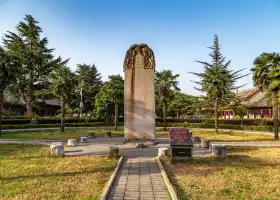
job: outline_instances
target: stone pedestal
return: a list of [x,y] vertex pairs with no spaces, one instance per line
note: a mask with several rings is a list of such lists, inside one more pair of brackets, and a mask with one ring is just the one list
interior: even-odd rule
[[125,80],[124,85],[124,134],[125,140],[155,140],[155,98],[154,79],[155,61],[153,51],[145,44],[141,44],[139,45],[132,45],[128,51],[127,51],[124,63]]
[[210,140],[208,140],[202,139],[201,142],[201,148],[209,148],[210,144]]
[[89,140],[90,139],[94,139],[95,137],[95,132],[89,132],[88,135]]
[[63,144],[53,143],[50,145],[50,149],[51,155],[58,156],[64,156],[64,148]]
[[77,143],[76,139],[68,139],[68,146],[69,146],[73,147],[77,145]]
[[109,146],[109,154],[108,152],[109,157],[113,158],[114,157],[119,157],[119,147],[115,146],[111,146],[110,148]]
[[87,141],[87,137],[81,137],[80,140],[81,143],[86,143]]
[[105,135],[103,136],[108,137],[112,137],[111,134],[111,132],[105,132]]
[[164,156],[168,156],[168,148],[159,148],[158,151],[158,157]]
[[193,142],[198,143],[202,142],[201,141],[200,137],[198,136],[193,136]]
[[225,144],[213,144],[212,147],[212,152],[214,156],[219,157],[227,157],[227,149]]

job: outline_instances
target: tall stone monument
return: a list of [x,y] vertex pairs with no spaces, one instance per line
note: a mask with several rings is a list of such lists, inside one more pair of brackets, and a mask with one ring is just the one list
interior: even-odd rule
[[155,60],[153,52],[146,44],[133,44],[128,50],[125,57],[124,64],[123,68],[125,73],[124,88],[124,136],[126,141],[135,140],[155,140],[155,86],[154,82]]

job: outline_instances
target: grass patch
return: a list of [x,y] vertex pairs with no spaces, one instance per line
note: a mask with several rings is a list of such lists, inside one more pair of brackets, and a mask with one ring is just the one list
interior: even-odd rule
[[63,133],[58,130],[45,130],[37,131],[39,130],[33,131],[22,131],[6,133],[4,132],[0,138],[1,139],[9,139],[30,140],[68,140],[69,138],[73,138],[79,140],[81,136],[87,136],[89,132],[95,132],[97,136],[104,136],[104,132],[108,131],[112,131],[112,136],[124,136],[123,129],[116,131],[112,128],[113,129],[104,129],[100,128],[92,129],[88,128],[84,128],[82,129],[66,129]]
[[176,189],[179,199],[184,200],[190,199],[195,200],[206,199],[210,200],[247,199],[254,199],[258,200],[271,199],[280,199],[280,190],[279,186],[280,182],[280,176],[279,172],[280,168],[280,148],[228,148],[229,157],[225,159],[219,159],[212,157],[208,157],[189,160],[184,163],[170,164],[167,159],[163,159],[164,166],[170,178]]
[[0,183],[1,187],[0,192],[0,199],[75,199],[99,199],[104,187],[115,167],[117,160],[99,156],[63,157],[65,158],[52,157],[48,155],[49,148],[37,146],[19,145],[0,145]]
[[[105,128],[107,129],[99,128],[92,129],[90,128],[84,128],[82,129],[67,129],[62,133],[58,130],[26,131],[3,133],[0,139],[8,139],[31,140],[67,140],[70,138],[74,138],[78,140],[82,136],[87,136],[89,132],[95,132],[97,136],[104,136],[105,131],[111,131],[113,137],[115,136],[124,137],[124,132],[123,128],[119,128],[116,132],[113,128]],[[203,139],[209,139],[215,141],[273,141],[273,136],[265,134],[255,134],[245,133],[226,131],[216,134],[212,131],[202,131],[194,130],[192,134],[198,136]],[[162,128],[157,128],[156,137],[169,137],[169,133],[167,130],[166,132],[162,131]]]

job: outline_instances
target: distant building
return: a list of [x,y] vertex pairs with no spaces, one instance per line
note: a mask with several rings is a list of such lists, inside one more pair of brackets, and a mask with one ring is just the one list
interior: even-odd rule
[[[244,90],[240,91],[235,94],[243,100],[242,104],[246,105],[247,109],[247,115],[244,117],[247,119],[272,118],[272,108],[267,102],[266,94],[263,92],[259,92],[257,88],[250,88],[252,89]],[[234,111],[229,109],[230,110],[225,110],[220,113],[220,118],[223,119],[232,119],[236,118]]]
[[[21,99],[16,98],[12,96],[4,95],[4,112],[11,113],[16,116],[27,116],[27,113],[25,108],[24,101]],[[43,101],[38,101],[36,104],[36,114],[42,117],[45,116],[53,116],[57,115],[59,110],[60,110],[60,102],[57,100],[41,100]]]

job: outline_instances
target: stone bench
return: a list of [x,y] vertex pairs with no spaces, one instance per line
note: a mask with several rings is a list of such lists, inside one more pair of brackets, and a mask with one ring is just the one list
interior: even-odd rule
[[51,155],[58,156],[64,156],[64,147],[63,143],[55,142],[57,143],[52,143],[50,146]]
[[201,142],[201,148],[209,148],[210,144],[210,140],[208,140],[202,139]]
[[87,141],[87,137],[80,137],[80,142],[82,143],[86,143]]
[[77,146],[77,140],[75,139],[68,139],[68,146],[72,147]]
[[224,144],[212,144],[211,146],[212,154],[217,157],[227,157],[227,146]]
[[158,151],[158,157],[164,156],[168,156],[168,148],[164,147],[163,148],[159,148]]

